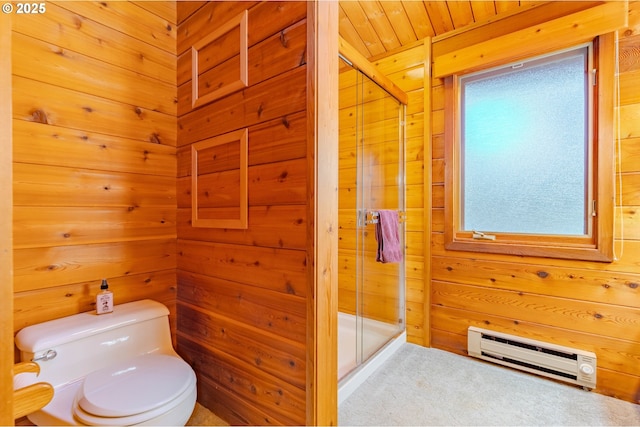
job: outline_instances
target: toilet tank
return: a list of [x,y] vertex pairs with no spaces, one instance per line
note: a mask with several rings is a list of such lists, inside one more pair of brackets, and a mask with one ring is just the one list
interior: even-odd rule
[[114,312],[107,314],[97,315],[95,311],[82,313],[26,327],[18,332],[15,339],[22,361],[36,360],[42,370],[36,380],[50,383],[56,388],[84,377],[90,372],[138,355],[154,353],[175,355],[171,338],[167,306],[149,299],[114,306]]

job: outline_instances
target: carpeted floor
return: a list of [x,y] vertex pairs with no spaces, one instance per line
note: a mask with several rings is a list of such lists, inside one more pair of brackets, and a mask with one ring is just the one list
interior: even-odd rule
[[481,426],[590,426],[640,425],[640,406],[533,375],[451,353],[405,343],[396,353],[357,390],[339,406],[339,425],[363,426],[368,425],[387,426],[414,425]]

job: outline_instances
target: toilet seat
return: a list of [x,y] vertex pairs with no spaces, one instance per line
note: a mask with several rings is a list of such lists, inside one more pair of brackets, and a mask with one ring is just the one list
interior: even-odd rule
[[74,399],[74,416],[85,425],[128,425],[139,424],[168,412],[195,393],[196,378],[192,369],[185,361],[178,357],[160,354],[153,354],[136,357],[93,372],[86,376]]

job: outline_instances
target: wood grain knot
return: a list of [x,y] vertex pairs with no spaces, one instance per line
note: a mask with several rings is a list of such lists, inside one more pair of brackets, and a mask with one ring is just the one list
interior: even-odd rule
[[286,285],[286,292],[289,294],[295,295],[296,294],[295,290],[291,284],[292,283],[287,282]]
[[546,272],[541,270],[536,273],[538,277],[542,278],[543,279],[548,277],[549,275],[550,274]]
[[33,121],[39,123],[45,124],[49,124],[48,118],[46,113],[41,109],[36,109],[30,112],[32,120]]
[[288,47],[288,41],[285,34],[284,29],[280,34],[280,42],[283,47],[286,48]]

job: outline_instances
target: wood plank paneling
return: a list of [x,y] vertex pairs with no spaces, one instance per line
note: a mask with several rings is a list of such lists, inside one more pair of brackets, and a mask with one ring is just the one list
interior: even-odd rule
[[305,299],[295,295],[283,295],[279,292],[268,289],[254,288],[250,285],[238,283],[196,273],[180,272],[179,277],[180,283],[179,296],[180,300],[229,317],[239,314],[249,325],[300,343],[305,344],[306,334],[302,326],[305,322],[306,314]]
[[85,281],[97,280],[97,278],[113,278],[132,274],[147,273],[175,265],[175,239],[163,240],[144,239],[139,241],[98,244],[49,247],[40,247],[14,250],[14,291],[19,292],[36,289],[40,289]]
[[133,2],[126,1],[100,2],[75,2],[71,3],[62,1],[58,5],[66,8],[83,17],[103,24],[117,31],[138,39],[149,45],[166,51],[175,55],[176,51],[176,28],[172,23],[176,21],[173,17],[166,19],[161,16],[149,12]]
[[[257,125],[249,127],[249,133],[251,137],[251,151],[248,157],[248,165],[252,166],[296,159],[305,158],[307,149],[305,135],[307,121],[303,113],[299,112],[289,115],[285,115],[276,119]],[[178,177],[190,176],[191,156],[190,145],[178,149]]]
[[[222,134],[243,127],[248,127],[298,112],[303,111],[305,107],[306,91],[306,67],[302,66],[257,85],[249,87],[241,92],[237,92],[179,117],[178,124],[180,145],[185,145],[211,137],[211,133]],[[277,97],[270,96],[273,93],[279,93]]]
[[[22,14],[21,19],[14,21],[13,26],[14,31],[57,46],[56,51],[63,56],[66,52],[84,55],[108,63],[114,64],[127,70],[145,75],[175,86],[176,60],[174,53],[151,46],[147,43],[124,32],[119,31],[104,24],[99,20],[90,19],[78,13],[65,2],[58,4],[48,1],[46,14]],[[164,2],[152,2],[159,4]]]
[[[314,150],[309,149],[307,42],[306,2],[205,2],[196,10],[187,4],[177,3],[179,21],[177,51],[179,56],[177,69],[178,101],[177,202],[178,352],[196,368],[199,385],[199,401],[232,423],[257,425],[306,424],[308,404],[308,315],[313,256],[311,235],[313,200],[309,195],[310,173]],[[248,228],[244,230],[191,227],[191,144],[244,128],[248,128]],[[248,10],[248,87],[195,109],[191,105],[191,58],[190,47],[244,10]],[[238,47],[231,36],[227,43],[223,40],[202,48],[199,54],[200,64],[209,63],[198,71],[200,84],[217,87],[227,63],[234,63]],[[203,192],[214,186],[232,187],[237,184],[231,175],[221,172],[200,177],[199,191]]]
[[176,174],[176,160],[175,147],[161,144],[119,137],[92,132],[21,120],[13,120],[15,139],[28,140],[30,144],[19,144],[14,147],[14,154],[16,162],[20,163],[97,170],[106,170],[147,175],[157,175],[174,178]]
[[[181,4],[181,7],[178,8],[176,2],[177,16],[177,23],[181,24],[187,19],[195,12],[207,3],[207,1],[186,1]],[[180,25],[178,29],[182,28]]]
[[[248,363],[241,366],[226,353],[217,348],[193,341],[185,336],[181,336],[181,344],[186,351],[186,359],[198,373],[198,381],[200,385],[200,391],[205,391],[216,384],[223,384],[222,393],[225,397],[224,401],[232,402],[227,406],[218,401],[203,398],[205,404],[210,405],[216,414],[223,417],[231,422],[242,425],[289,425],[296,422],[288,417],[289,413],[304,410],[305,402],[305,394],[303,390],[297,387],[284,383],[274,376],[267,374],[261,369],[255,368]],[[233,403],[238,395],[247,395],[253,410],[245,411],[242,406]]]
[[[15,421],[13,417],[13,368],[14,364],[13,355],[13,311],[12,236],[13,225],[12,220],[12,149],[12,111],[11,92],[11,55],[4,54],[0,56],[0,89],[4,95],[0,100],[0,182],[4,183],[0,188],[0,245],[0,299],[1,303],[0,326],[0,425],[12,425]],[[1,14],[0,19],[0,51],[5,52],[11,52],[11,33],[12,19],[10,14]]]
[[[101,280],[90,280],[87,281],[63,285],[52,288],[45,288],[17,293],[14,300],[15,316],[15,328],[18,330],[28,325],[87,311],[95,310],[95,295],[99,292]],[[172,323],[175,323],[175,311],[176,283],[175,270],[169,269],[138,274],[132,273],[128,275],[109,279],[109,289],[113,291],[115,304],[119,304],[149,298],[163,303],[170,309],[172,316]]]
[[191,208],[179,208],[177,218],[178,233],[184,240],[192,240],[213,241],[245,245],[256,245],[262,247],[293,249],[304,250],[306,239],[304,231],[307,226],[307,213],[303,205],[271,205],[250,207],[248,215],[251,219],[252,227],[246,230],[203,228],[197,228],[191,227]]
[[621,339],[633,339],[640,323],[640,309],[636,307],[628,307],[577,300],[558,299],[544,295],[538,295],[511,290],[498,290],[487,288],[441,282],[434,280],[432,284],[432,304],[442,306],[477,312],[486,311],[486,306],[491,306],[493,314],[503,317],[512,317],[516,312],[518,321],[539,322],[549,326]]
[[179,271],[189,271],[227,280],[238,280],[238,270],[242,271],[241,281],[257,287],[277,291],[282,293],[304,297],[306,293],[305,260],[305,252],[301,251],[257,247],[207,242],[185,241],[179,241],[178,266]]
[[175,25],[177,22],[176,3],[169,1],[131,1],[136,5],[154,14],[159,16],[164,19],[170,23]]
[[46,218],[42,218],[41,207],[21,207],[14,207],[14,224],[16,229],[14,235],[14,248],[18,249],[41,246],[61,246],[138,240],[149,238],[175,238],[176,217],[175,208],[116,208],[106,207],[102,208],[84,207],[48,207]]
[[[294,69],[304,63],[306,59],[305,54],[306,45],[302,36],[306,33],[306,23],[301,21],[281,31],[249,49],[248,60],[248,84],[253,85],[282,73],[286,70]],[[225,48],[215,45],[216,49],[212,49],[216,54],[215,56],[204,47],[198,54],[199,63],[215,63],[225,61],[217,66],[210,65],[207,69],[199,71],[198,86],[201,93],[211,87],[216,88],[221,86],[224,79],[232,80],[237,73],[237,54],[230,58],[219,58],[219,52]],[[191,66],[192,56],[190,50],[178,58],[178,79],[179,88],[178,93],[180,110],[179,114],[184,114],[190,110],[192,91],[190,82],[191,76]],[[270,58],[269,62],[264,60]]]
[[[631,94],[638,91],[634,71],[630,69],[621,72],[620,81],[626,92],[620,109],[621,149],[620,158],[622,187],[617,186],[616,203],[616,260],[611,263],[588,262],[449,251],[444,248],[443,194],[444,190],[443,153],[444,116],[441,80],[432,80],[433,151],[431,157],[432,195],[431,272],[433,279],[430,283],[431,346],[466,355],[466,335],[468,326],[476,326],[566,346],[587,349],[598,355],[598,375],[597,392],[638,403],[637,392],[640,372],[637,367],[637,360],[640,355],[640,337],[637,333],[640,311],[638,296],[640,280],[638,221],[635,211],[640,202],[636,195],[639,191],[640,159],[635,153],[635,142],[639,133],[638,98]],[[474,26],[467,32],[462,32],[434,41],[434,50],[443,54],[461,46],[471,45],[492,35],[501,35],[531,26],[529,17],[534,17],[541,24],[552,18],[558,18],[590,5],[559,2],[538,7],[483,26]],[[631,2],[628,28],[619,30],[620,40],[627,50],[638,46],[637,33],[638,17],[633,13],[639,2]],[[553,11],[547,18],[540,14],[542,10]]]
[[176,330],[176,157],[175,12],[169,3],[148,4],[144,7],[128,2],[49,2],[43,16],[28,15],[14,23],[11,51],[13,59],[13,173],[14,213],[14,329],[93,309],[101,278],[108,277],[116,304],[147,298],[158,300],[169,307],[172,332]]
[[[175,116],[175,89],[173,84],[159,81],[154,78],[143,75],[138,72],[116,67],[109,63],[65,49],[53,44],[34,39],[30,36],[15,33],[13,38],[14,60],[13,72],[23,77],[61,88],[88,93],[100,93],[103,98],[125,104],[136,105],[142,108]],[[108,80],[104,78],[105,74],[109,76]],[[130,85],[133,80],[136,85]]]
[[634,307],[639,292],[640,273],[634,274],[619,273],[613,278],[610,272],[595,271],[578,267],[573,268],[544,265],[537,265],[530,263],[523,264],[517,269],[512,265],[504,262],[479,259],[457,258],[434,256],[431,263],[433,280],[488,287],[562,298],[573,298],[580,293],[585,301],[629,306]]
[[[259,206],[284,204],[289,205],[303,204],[306,199],[306,164],[305,159],[297,159],[292,161],[269,163],[255,166],[248,168],[248,181],[251,188],[248,197],[250,206]],[[191,178],[186,177],[178,179],[178,206],[189,206]],[[200,188],[206,188],[207,180],[203,179],[204,186]]]
[[134,105],[121,103],[110,100],[99,94],[89,94],[51,85],[14,75],[13,84],[13,115],[15,119],[35,122],[108,135],[176,146],[175,118],[170,115],[157,112]]
[[508,62],[543,54],[551,50],[559,50],[592,40],[595,35],[607,33],[613,31],[624,24],[626,12],[626,2],[610,2],[575,13],[567,17],[562,17],[503,35],[493,38],[486,42],[481,42],[441,54],[434,54],[433,75],[437,77],[454,74],[463,71],[468,73],[482,69],[486,69]]
[[491,329],[498,327],[502,330],[515,335],[546,342],[557,343],[565,343],[570,342],[572,346],[607,356],[598,358],[598,368],[621,371],[633,375],[638,375],[640,370],[634,361],[640,344],[631,340],[605,337],[577,331],[568,331],[562,328],[557,328],[535,322],[530,322],[519,320],[515,322],[510,318],[491,313],[472,313],[467,310],[435,305],[432,309],[432,322],[434,329],[455,334],[463,345],[459,346],[466,355],[466,333],[469,326],[474,326]]
[[[62,166],[37,165],[26,163],[15,163],[14,168],[14,183],[15,195],[14,204],[20,206],[118,206],[130,208],[134,210],[143,206],[175,206],[175,178],[165,176],[145,175],[73,168]],[[83,194],[82,198],[78,197],[79,191]]]
[[304,387],[306,383],[305,352],[305,345],[284,339],[276,335],[255,328],[245,324],[239,325],[229,318],[219,314],[186,304],[181,300],[178,304],[178,331],[187,331],[190,339],[234,356],[244,364],[248,364],[278,378],[282,381],[290,383],[300,388]]

